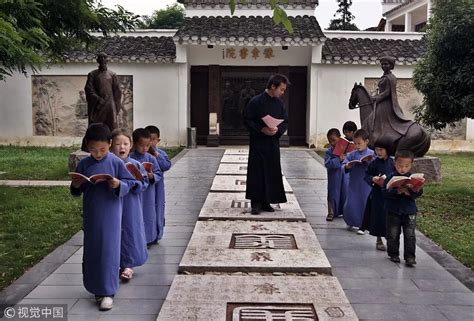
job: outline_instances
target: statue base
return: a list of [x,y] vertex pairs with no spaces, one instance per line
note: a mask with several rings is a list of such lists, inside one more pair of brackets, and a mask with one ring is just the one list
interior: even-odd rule
[[83,150],[77,150],[77,151],[70,153],[68,163],[69,171],[73,172],[74,171],[81,160],[89,156],[91,154],[90,153],[82,151]]
[[218,147],[219,145],[219,136],[217,135],[212,135],[212,134],[207,136],[207,141],[206,146],[209,147]]
[[289,136],[287,135],[282,135],[280,138],[280,147],[289,147],[290,145]]
[[438,182],[442,179],[441,170],[441,162],[439,158],[435,157],[427,156],[415,158],[413,167],[411,171],[413,173],[423,173],[427,183],[434,182]]

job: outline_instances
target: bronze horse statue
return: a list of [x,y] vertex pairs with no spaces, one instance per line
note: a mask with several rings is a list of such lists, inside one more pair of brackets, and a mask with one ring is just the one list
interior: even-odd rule
[[[360,84],[355,83],[349,100],[349,109],[359,108],[362,128],[368,132],[372,144],[378,137],[387,135],[393,139],[393,150],[409,150],[413,152],[416,158],[424,156],[430,147],[431,139],[428,133],[418,124],[411,120],[401,119],[393,116],[390,123],[382,119],[386,115],[382,115],[384,110],[378,110],[377,105],[374,101],[374,97],[371,96],[365,87]],[[404,135],[394,127],[399,125],[405,129]],[[389,135],[391,131],[396,135]]]

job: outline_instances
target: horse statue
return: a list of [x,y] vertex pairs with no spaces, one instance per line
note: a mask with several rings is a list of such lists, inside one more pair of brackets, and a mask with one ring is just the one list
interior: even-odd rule
[[[378,111],[377,104],[366,88],[360,84],[355,83],[349,100],[349,109],[354,109],[359,108],[362,128],[369,133],[369,140],[373,143],[379,136],[387,136],[393,139],[394,150],[409,150],[413,152],[416,158],[424,156],[430,147],[431,139],[428,133],[418,124],[413,121],[405,119],[400,120],[394,116],[392,122],[398,122],[401,124],[393,124],[383,120],[382,112]],[[393,129],[398,125],[405,128],[405,133],[404,135]],[[391,131],[395,135],[390,135]]]

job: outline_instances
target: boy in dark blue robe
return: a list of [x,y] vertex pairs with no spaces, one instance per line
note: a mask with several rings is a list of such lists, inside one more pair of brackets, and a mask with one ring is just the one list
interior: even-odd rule
[[163,150],[157,147],[160,141],[160,130],[155,126],[147,126],[145,129],[149,131],[151,135],[151,147],[149,153],[156,157],[156,159],[163,173],[163,178],[158,184],[156,190],[156,206],[158,215],[157,222],[158,237],[158,241],[162,239],[164,234],[165,218],[165,191],[164,176],[164,172],[168,171],[171,167],[171,162],[168,157],[167,153]]
[[127,194],[134,183],[134,179],[121,160],[109,151],[111,142],[110,131],[105,124],[91,124],[86,132],[84,140],[91,155],[81,160],[75,171],[88,177],[97,174],[110,174],[114,179],[92,183],[74,177],[71,184],[71,195],[80,196],[83,192],[83,225],[84,235],[83,268],[83,282],[86,289],[95,295],[101,310],[108,310],[112,308],[114,296],[118,289],[119,283],[122,209],[122,198]]
[[147,162],[152,164],[152,168],[151,171],[147,171],[147,175],[149,179],[149,186],[143,194],[142,204],[143,208],[143,215],[147,245],[150,246],[158,241],[158,233],[157,229],[158,223],[158,214],[156,208],[156,187],[159,181],[161,181],[163,176],[161,170],[155,157],[148,153],[151,143],[151,135],[145,128],[138,128],[132,133],[133,143],[133,150],[130,154],[130,157],[142,163]]
[[382,251],[386,250],[385,246],[381,238],[386,236],[386,216],[385,203],[382,192],[382,188],[385,182],[385,178],[394,171],[394,161],[390,156],[393,149],[391,141],[384,137],[379,137],[374,144],[375,151],[377,156],[369,165],[364,179],[372,188],[371,192],[369,196],[365,210],[364,218],[361,230],[365,231],[368,230],[371,236],[377,236],[376,249]]
[[353,164],[349,162],[356,160],[359,160],[367,156],[374,156],[374,151],[368,148],[369,138],[368,134],[365,130],[361,129],[354,134],[354,141],[356,150],[347,154],[342,166],[348,175],[348,189],[343,210],[344,216],[343,216],[349,230],[354,230],[358,232],[358,234],[365,234],[358,229],[361,227],[367,200],[371,190],[364,180],[365,174],[369,164],[369,162],[365,161]]
[[386,227],[387,237],[387,252],[391,261],[396,263],[400,263],[399,252],[399,240],[402,228],[404,237],[404,256],[405,262],[408,267],[413,267],[416,263],[416,258],[415,254],[416,246],[416,237],[415,233],[416,225],[416,217],[417,209],[415,200],[422,195],[423,190],[414,190],[408,186],[403,186],[396,189],[387,189],[387,185],[393,176],[405,176],[409,177],[411,175],[410,171],[412,167],[414,156],[411,151],[404,150],[396,151],[395,158],[395,171],[388,175],[382,190],[385,201],[385,207],[387,211]]
[[342,196],[342,192],[344,181],[344,171],[341,166],[341,163],[344,158],[344,155],[338,156],[333,154],[334,149],[340,136],[339,129],[333,128],[327,132],[327,136],[330,146],[325,153],[324,164],[327,170],[327,178],[328,176],[327,186],[328,214],[326,220],[328,221],[332,221],[334,217],[337,217],[342,214],[343,205]]
[[[355,132],[358,130],[356,123],[352,121],[347,121],[343,124],[342,131],[345,139],[351,142],[353,142]],[[349,177],[348,173],[344,171],[343,180],[343,184],[342,188],[341,197],[342,207],[344,206],[348,191]],[[345,158],[347,154],[348,153],[344,154],[344,158]]]
[[127,132],[121,129],[115,129],[112,133],[112,151],[117,156],[128,166],[134,165],[141,176],[137,177],[134,176],[135,180],[130,192],[123,198],[122,223],[121,253],[120,262],[121,273],[120,274],[120,279],[125,282],[130,280],[133,275],[133,268],[144,264],[148,257],[143,218],[142,203],[142,194],[148,186],[148,177],[146,172],[141,163],[129,157],[132,143],[132,139]]

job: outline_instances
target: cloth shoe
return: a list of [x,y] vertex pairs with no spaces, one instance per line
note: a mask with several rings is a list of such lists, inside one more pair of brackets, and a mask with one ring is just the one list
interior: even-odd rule
[[262,211],[271,212],[275,212],[274,208],[268,203],[264,204],[263,204],[261,208]]
[[406,266],[409,267],[414,267],[414,266],[416,263],[415,258],[407,258],[405,261]]
[[395,256],[393,257],[388,258],[391,259],[389,260],[395,263],[399,263],[401,262],[399,257],[397,256]]
[[99,309],[102,311],[106,311],[112,309],[113,305],[113,298],[111,297],[103,297],[100,303]]
[[356,234],[359,235],[365,235],[365,231],[358,229],[360,230],[357,230]]

